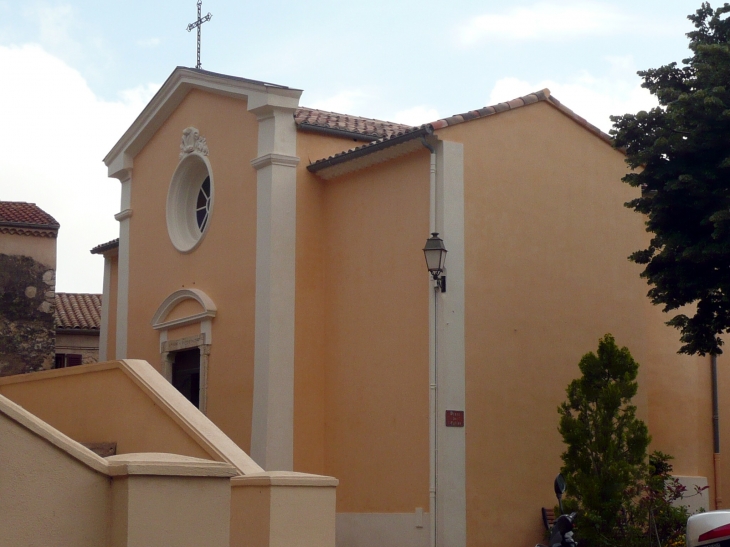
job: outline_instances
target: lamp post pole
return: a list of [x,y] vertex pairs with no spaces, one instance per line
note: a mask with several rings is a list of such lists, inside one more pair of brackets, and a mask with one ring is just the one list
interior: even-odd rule
[[446,277],[443,273],[446,255],[447,251],[442,240],[437,232],[433,232],[432,237],[428,238],[423,250],[429,272],[434,282],[433,291],[433,302],[434,317],[429,327],[430,332],[429,383],[429,448],[430,454],[429,509],[431,525],[431,534],[430,543],[431,547],[436,547],[437,524],[438,454],[438,346],[438,306],[439,294],[446,291]]

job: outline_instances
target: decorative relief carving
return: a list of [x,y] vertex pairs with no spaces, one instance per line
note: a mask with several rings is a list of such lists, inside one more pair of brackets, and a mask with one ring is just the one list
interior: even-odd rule
[[205,138],[200,136],[199,130],[194,127],[189,127],[184,129],[181,142],[179,159],[182,160],[187,155],[196,151],[205,156],[209,155],[209,152]]

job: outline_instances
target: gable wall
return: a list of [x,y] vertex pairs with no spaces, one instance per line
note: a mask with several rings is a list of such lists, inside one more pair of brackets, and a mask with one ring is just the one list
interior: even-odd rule
[[[157,308],[170,293],[181,288],[199,288],[208,294],[219,307],[219,313],[213,321],[213,341],[209,363],[207,415],[242,448],[248,452],[250,444],[253,382],[255,261],[256,223],[256,174],[250,162],[257,154],[258,124],[254,115],[246,111],[246,102],[200,91],[192,91],[134,160],[130,246],[130,292],[128,352],[129,357],[145,359],[160,369],[159,334],[151,328],[150,321]],[[192,252],[183,255],[174,248],[168,236],[165,212],[168,188],[177,164],[182,131],[189,126],[195,126],[207,140],[214,184],[214,202],[208,230],[201,244]]]
[[537,104],[437,131],[439,138],[464,143],[466,276],[466,350],[467,446],[467,527],[470,546],[505,541],[520,544],[535,543],[542,535],[538,509],[555,505],[550,485],[560,466],[563,447],[558,428],[557,406],[565,399],[565,389],[570,380],[579,375],[577,364],[582,354],[596,349],[599,338],[610,331],[620,345],[627,345],[640,365],[640,391],[634,401],[654,436],[653,447],[676,455],[675,472],[709,476],[710,455],[700,462],[687,446],[687,434],[700,441],[707,435],[706,422],[697,422],[698,393],[690,387],[698,383],[696,359],[676,356],[678,334],[662,324],[667,319],[646,299],[647,286],[639,276],[641,268],[625,259],[630,253],[645,246],[648,240],[640,217],[622,205],[637,192],[619,181],[626,171],[624,156],[546,103]]

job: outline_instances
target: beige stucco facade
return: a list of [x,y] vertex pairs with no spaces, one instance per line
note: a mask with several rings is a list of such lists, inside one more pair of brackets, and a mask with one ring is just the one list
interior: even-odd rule
[[[425,547],[434,528],[437,546],[533,544],[542,537],[540,507],[554,505],[551,483],[561,464],[556,408],[565,398],[565,386],[578,375],[577,362],[608,331],[641,362],[640,391],[635,401],[653,436],[652,447],[672,454],[677,475],[706,477],[714,496],[709,359],[678,356],[678,333],[662,324],[667,318],[649,303],[639,267],[625,258],[647,242],[641,218],[623,206],[635,193],[619,180],[627,172],[623,154],[547,99],[462,123],[441,125],[408,142],[406,133],[336,165],[336,174],[308,169],[313,163],[366,142],[357,136],[295,127],[292,115],[299,91],[179,68],[107,157],[110,175],[123,182],[119,254],[110,258],[107,358],[143,358],[168,379],[176,352],[198,348],[201,361],[201,407],[208,418],[267,471],[292,471],[337,477],[337,543],[351,547],[408,545]],[[208,224],[194,249],[181,253],[170,240],[166,210],[172,176],[191,153],[206,163],[215,190]],[[448,249],[446,293],[434,292],[420,250],[431,231],[439,231]],[[206,147],[180,151],[181,136],[188,127],[197,130]],[[445,427],[446,410],[464,411],[465,427]],[[722,435],[730,435],[730,406],[721,397]],[[268,497],[249,485],[231,498]],[[178,445],[179,453],[200,458],[199,448]],[[87,387],[78,382],[73,392],[85,401]],[[723,473],[721,488],[730,493],[730,473]],[[730,377],[721,372],[721,394]],[[18,388],[0,383],[0,393]],[[143,433],[129,433],[130,444]]]
[[203,543],[212,547],[227,547],[230,543],[230,478],[237,472],[230,464],[169,454],[131,454],[102,458],[6,398],[0,395],[0,453],[3,463],[0,473],[0,526],[3,531],[3,542],[9,545],[28,546],[41,544],[74,547],[92,546],[137,547],[152,545],[170,545],[191,546]]

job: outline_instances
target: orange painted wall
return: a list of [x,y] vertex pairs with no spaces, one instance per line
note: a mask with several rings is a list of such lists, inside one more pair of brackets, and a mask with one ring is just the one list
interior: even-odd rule
[[297,211],[295,325],[294,448],[294,470],[302,472],[325,474],[325,340],[326,268],[325,258],[327,230],[324,211],[325,183],[307,171],[306,167],[312,162],[358,145],[364,142],[304,131],[297,131],[297,154],[300,160],[297,170]]
[[[662,314],[659,307],[647,306],[646,320],[648,331],[649,354],[646,360],[646,367],[649,404],[648,426],[653,437],[652,447],[671,454],[675,458],[672,462],[675,474],[707,477],[711,487],[710,500],[714,499],[714,478],[712,450],[712,426],[710,356],[679,356],[676,352],[680,349],[679,332],[662,324],[676,314]],[[726,406],[724,415],[730,417],[730,406]]]
[[428,278],[421,249],[428,234],[429,186],[429,155],[425,149],[381,165],[324,183],[325,258],[324,262],[325,316],[322,333],[325,338],[325,474],[338,477],[337,512],[413,512],[416,507],[428,507],[429,462],[428,441]]
[[[561,465],[562,441],[557,431],[557,407],[565,398],[565,386],[579,374],[577,364],[583,354],[596,349],[599,338],[610,331],[620,345],[628,346],[640,365],[640,392],[634,400],[654,435],[653,447],[676,455],[675,472],[708,474],[686,446],[686,433],[703,429],[697,421],[697,370],[694,359],[675,355],[677,334],[662,324],[667,319],[646,299],[647,286],[639,276],[640,268],[625,258],[648,242],[640,216],[623,206],[636,192],[619,180],[627,172],[622,155],[545,102],[438,131],[439,138],[464,143],[465,171],[467,461],[467,526],[469,546],[507,542],[524,546],[541,538],[540,507],[555,505],[551,484]],[[683,393],[678,397],[666,397],[666,391]],[[693,409],[686,415],[684,404]]]
[[[160,369],[159,334],[150,327],[151,318],[164,299],[179,288],[198,288],[207,293],[220,307],[213,324],[213,345],[209,362],[207,415],[244,450],[249,451],[250,442],[253,382],[255,262],[256,220],[256,174],[249,161],[257,156],[258,125],[255,116],[246,110],[246,102],[200,91],[191,91],[134,160],[130,246],[130,292],[128,356],[146,360]],[[179,253],[169,240],[166,224],[166,201],[169,184],[177,165],[182,130],[190,126],[196,127],[207,140],[214,184],[214,202],[208,231],[198,249],[188,254]]]

